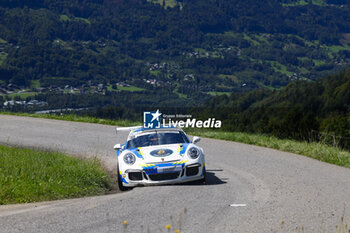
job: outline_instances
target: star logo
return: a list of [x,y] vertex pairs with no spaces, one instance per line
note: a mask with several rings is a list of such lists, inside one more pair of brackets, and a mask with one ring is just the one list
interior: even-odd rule
[[144,112],[143,123],[144,128],[160,128],[161,126],[161,114],[158,109],[156,112]]
[[151,114],[153,117],[151,121],[152,122],[157,119],[159,122],[159,117],[163,114],[159,113],[159,111],[158,109],[155,113],[151,113]]

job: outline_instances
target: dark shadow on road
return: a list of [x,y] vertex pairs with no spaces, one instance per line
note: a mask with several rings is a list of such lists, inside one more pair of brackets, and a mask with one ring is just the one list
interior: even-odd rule
[[[220,178],[216,176],[214,171],[219,172],[223,172],[223,170],[221,169],[208,169],[206,172],[206,181],[193,181],[184,183],[172,184],[165,184],[151,185],[148,187],[163,186],[198,186],[215,185],[219,185],[227,183],[228,178]],[[145,186],[141,185],[139,186],[137,186],[137,188],[141,188]],[[131,190],[134,188],[130,188],[127,190]]]
[[214,171],[220,172],[218,171],[222,172],[224,170],[222,169],[208,169],[205,171],[210,172],[216,172]]
[[[223,180],[216,176],[214,172],[211,172],[216,170],[208,170],[207,170],[206,175],[206,182],[200,181],[194,181],[181,184],[175,184],[178,185],[218,185],[227,183],[227,182]],[[218,171],[224,171],[222,170],[217,170]],[[225,180],[229,180],[227,179],[225,178]]]
[[216,185],[223,184],[227,183],[227,182],[217,177],[214,172],[210,172],[213,170],[209,171],[207,171],[206,174],[206,181],[205,185]]

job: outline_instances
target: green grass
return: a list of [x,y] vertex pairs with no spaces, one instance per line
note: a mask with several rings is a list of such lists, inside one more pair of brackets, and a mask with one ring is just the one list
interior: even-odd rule
[[269,35],[267,34],[255,34],[255,38],[259,40],[261,42],[268,44],[270,43],[267,38],[266,38],[262,35]]
[[78,17],[75,17],[75,20],[80,20],[88,24],[90,24],[92,23],[88,20],[90,19]]
[[[300,0],[295,3],[285,4],[281,4],[284,6],[294,6],[307,5],[308,3],[308,2],[304,0]],[[323,0],[312,0],[312,4],[320,6],[324,6],[325,5],[325,1]]]
[[78,116],[73,114],[65,115],[61,115],[41,114],[19,113],[3,112],[0,112],[0,115],[10,115],[21,116],[39,118],[49,119],[60,120],[78,122],[92,123],[108,125],[112,125],[124,127],[139,125],[142,123],[138,122],[134,122],[126,120],[117,120],[101,119],[93,117],[83,116]]
[[213,96],[226,95],[230,96],[229,95],[232,93],[230,92],[224,92],[210,91],[211,92],[206,92],[209,94]]
[[4,44],[8,42],[7,41],[1,38],[0,39],[0,44]]
[[40,80],[32,80],[31,83],[31,87],[34,88],[39,88],[40,86]]
[[320,143],[313,143],[294,141],[296,140],[280,139],[274,137],[262,135],[237,132],[232,132],[208,131],[201,130],[191,129],[186,131],[193,135],[224,140],[233,141],[265,147],[293,153],[302,155],[316,159],[322,161],[329,163],[334,164],[345,167],[350,168],[350,152],[346,151]]
[[133,86],[123,87],[118,85],[118,87],[117,85],[118,90],[127,91],[144,91],[145,89]]
[[187,95],[179,92],[178,91],[174,91],[174,93],[175,93],[181,98],[186,99],[187,97]]
[[4,52],[0,52],[0,65],[2,65],[6,59],[8,55],[8,54]]
[[16,93],[6,95],[13,99],[14,97],[18,96],[22,98],[23,99],[27,98],[28,97],[33,97],[39,93],[33,92],[24,92],[22,93]]
[[[173,8],[172,7],[176,6],[176,0],[164,0],[165,2],[165,8],[169,7]],[[150,2],[158,4],[163,5],[163,0],[147,0]]]
[[61,16],[60,14],[60,20],[64,22],[65,21],[70,21],[70,18],[66,15],[62,14]]
[[330,52],[334,53],[338,53],[339,51],[344,50],[350,51],[350,46],[345,46],[335,45],[331,45],[333,46],[329,46],[325,47],[328,48]]
[[[64,22],[67,21],[71,21],[71,19],[69,18],[70,17],[64,14],[61,14],[60,17],[60,21]],[[74,20],[80,20],[88,24],[92,24],[91,23],[88,19],[79,17],[74,17]]]
[[260,41],[258,41],[252,38],[252,37],[245,33],[243,33],[244,39],[250,42],[255,46],[256,46],[260,45]]
[[236,75],[229,75],[223,74],[219,74],[218,77],[222,79],[224,79],[228,78],[235,82],[236,83],[238,83],[238,79]]
[[288,71],[286,66],[276,61],[270,61],[271,67],[277,72],[279,72],[290,76],[293,75],[293,72]]
[[162,73],[161,72],[160,70],[150,70],[150,72],[149,70],[150,74],[157,76]]
[[27,149],[15,148],[7,147],[0,145],[0,205],[7,204],[43,201],[86,196],[104,194],[111,188],[111,181],[106,172],[102,169],[98,160],[94,159],[89,160],[73,158],[60,153],[39,151]]
[[313,62],[315,66],[318,66],[326,64],[326,62],[322,60],[312,59]]

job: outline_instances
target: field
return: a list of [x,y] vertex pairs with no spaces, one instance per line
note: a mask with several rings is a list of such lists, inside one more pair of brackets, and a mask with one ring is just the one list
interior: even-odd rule
[[[61,14],[60,17],[60,21],[64,22],[68,22],[71,21],[71,18],[68,16],[64,14]],[[88,19],[79,17],[73,17],[73,20],[79,20],[83,21],[88,24],[90,24],[90,21]]]
[[221,92],[209,91],[211,92],[206,92],[209,94],[213,96],[226,95],[230,96],[229,95],[232,93],[230,92]]
[[21,97],[22,99],[26,99],[28,97],[33,97],[37,94],[39,93],[33,92],[21,92],[23,93],[18,93],[8,94],[7,96],[11,98],[12,100],[15,97]]
[[163,1],[165,5],[165,9],[167,7],[172,7],[176,6],[177,2],[176,0],[149,0],[147,1],[163,5]]
[[[297,1],[296,3],[284,4],[282,5],[287,6],[291,6],[306,5],[308,4],[308,1],[302,0]],[[324,0],[311,0],[312,2],[312,4],[322,6],[326,4]]]
[[133,86],[117,86],[118,90],[127,91],[141,91],[145,90],[145,89]]

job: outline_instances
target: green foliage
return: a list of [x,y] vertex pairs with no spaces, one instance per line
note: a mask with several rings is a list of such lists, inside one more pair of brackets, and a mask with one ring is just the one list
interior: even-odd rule
[[[292,138],[302,140],[322,140],[321,136],[317,134],[316,139],[311,133],[315,131],[332,135],[336,135],[337,145],[346,148],[350,148],[350,125],[349,121],[350,117],[350,70],[346,70],[340,74],[317,80],[316,82],[299,81],[290,84],[284,88],[278,91],[268,90],[257,90],[246,93],[234,93],[229,97],[223,96],[217,97],[208,103],[209,108],[204,111],[200,111],[202,118],[211,117],[223,120],[224,129],[231,131],[242,131],[269,134],[281,138]],[[333,144],[333,139],[327,141]],[[217,116],[212,114],[218,112]]]
[[[117,1],[81,0],[78,5],[75,1],[2,1],[0,3],[0,49],[4,50],[0,58],[0,79],[6,83],[12,83],[22,86],[30,86],[31,80],[39,80],[44,87],[55,85],[61,86],[70,85],[77,87],[85,84],[89,81],[110,84],[127,81],[137,88],[144,88],[144,80],[155,79],[180,87],[179,93],[189,95],[194,92],[206,93],[212,91],[226,92],[251,90],[260,87],[280,88],[295,79],[314,79],[348,65],[350,61],[348,42],[349,21],[347,19],[350,10],[347,4],[341,8],[341,1],[333,1],[336,5],[331,7],[325,6],[321,0],[305,5],[305,1],[282,0],[278,1],[270,0],[266,1],[244,0],[231,1],[219,0],[215,1],[183,0]],[[167,68],[150,71],[148,64],[163,63],[176,64],[178,69]],[[237,80],[219,77],[220,75],[235,76]],[[194,76],[192,80],[184,78],[189,74]],[[285,8],[281,3],[290,5]]]
[[6,147],[0,145],[0,204],[6,204],[31,202],[51,200],[103,194],[110,189],[111,182],[106,172],[102,169],[98,160],[86,160],[73,158],[60,153],[39,151]]

